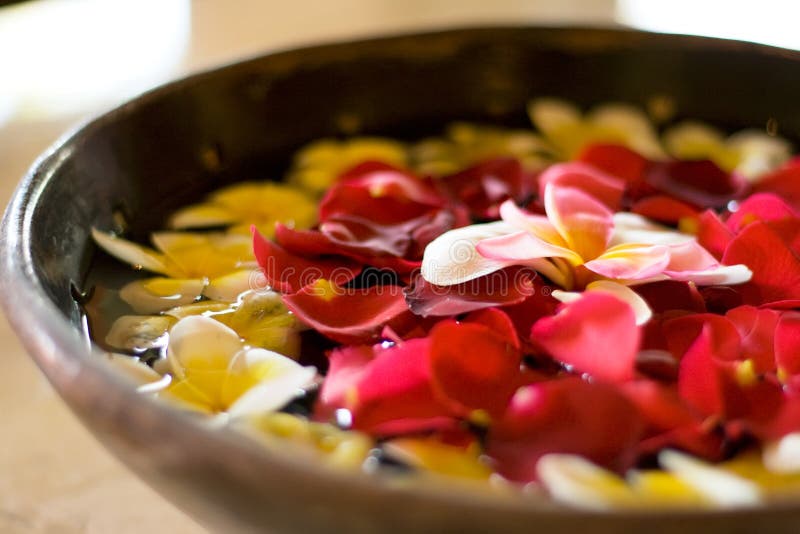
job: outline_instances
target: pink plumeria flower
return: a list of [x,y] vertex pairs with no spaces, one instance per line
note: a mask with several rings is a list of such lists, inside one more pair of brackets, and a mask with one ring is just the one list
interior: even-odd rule
[[501,221],[456,229],[441,235],[426,247],[421,270],[422,276],[432,284],[447,286],[462,283],[513,265],[525,265],[536,270],[564,289],[581,288],[595,280],[609,280],[628,285],[668,279],[694,282],[701,285],[718,284],[732,285],[747,282],[753,273],[744,265],[723,266],[691,236],[659,225],[633,213],[614,213],[604,204],[580,188],[549,183],[544,188],[544,203],[546,215],[527,213],[508,200],[500,208]]

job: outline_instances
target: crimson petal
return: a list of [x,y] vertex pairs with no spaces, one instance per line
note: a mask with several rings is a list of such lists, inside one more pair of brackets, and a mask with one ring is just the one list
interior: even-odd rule
[[564,453],[579,454],[607,468],[622,471],[631,465],[634,459],[636,446],[644,430],[644,424],[634,404],[613,386],[586,382],[576,378],[567,378],[520,388],[514,396],[504,417],[489,429],[485,451],[496,463],[498,472],[512,480],[527,482],[536,480],[536,464],[543,455],[550,453]]
[[540,346],[555,359],[572,367],[578,372],[587,373],[599,379],[617,382],[634,378],[635,361],[641,338],[641,329],[636,326],[635,314],[630,305],[611,295],[600,292],[587,292],[580,299],[562,306],[556,315],[540,319],[532,326],[531,341]]
[[415,322],[405,302],[402,290],[399,286],[374,286],[363,289],[348,288],[335,285],[324,279],[320,279],[306,286],[296,293],[284,295],[283,300],[289,310],[295,314],[297,318],[326,336],[341,343],[357,343],[377,340],[384,326],[388,325],[400,333],[413,326]]

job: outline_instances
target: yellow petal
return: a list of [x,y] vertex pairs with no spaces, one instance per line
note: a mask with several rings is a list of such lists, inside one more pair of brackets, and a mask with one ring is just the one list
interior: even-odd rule
[[479,451],[478,447],[467,448],[444,444],[437,440],[429,438],[398,438],[385,443],[384,448],[387,454],[415,467],[421,468],[428,472],[449,476],[472,479],[488,479],[492,473],[491,469],[480,461]]
[[120,298],[130,305],[136,313],[145,314],[157,313],[167,309],[191,303],[199,297],[205,285],[204,280],[196,279],[177,279],[158,277],[134,281],[127,284],[120,290]]
[[260,290],[258,291],[249,291],[241,295],[236,305],[232,310],[214,315],[213,317],[231,328],[251,346],[272,350],[291,357],[298,357],[300,343],[296,318],[288,312],[279,294],[272,291]]
[[373,444],[369,437],[357,431],[343,431],[329,424],[311,422],[296,416],[284,413],[269,413],[253,418],[246,419],[246,428],[255,431],[255,435],[261,438],[266,445],[284,450],[287,448],[287,442],[300,449],[315,453],[327,465],[338,468],[351,469],[359,469],[368,457]]
[[149,393],[158,391],[168,386],[170,377],[163,377],[152,368],[138,359],[137,357],[121,354],[106,353],[106,360],[116,371],[133,380],[139,391]]
[[256,285],[259,279],[260,271],[247,269],[238,271],[212,279],[209,282],[203,291],[203,296],[214,301],[229,302],[235,302],[241,294],[252,289],[258,289]]
[[226,373],[229,365],[236,354],[242,349],[243,345],[237,333],[218,321],[204,316],[190,316],[179,320],[171,329],[167,355],[174,374],[181,379],[195,372],[206,372],[213,371]]
[[189,206],[179,210],[170,217],[168,224],[169,228],[179,229],[202,228],[228,225],[239,220],[235,213],[223,206],[216,205],[211,203],[202,203]]
[[251,237],[246,236],[215,233],[202,234],[198,233],[166,232],[157,232],[152,235],[153,244],[168,257],[170,261],[178,266],[187,278],[215,278],[238,270],[243,265],[254,260]]

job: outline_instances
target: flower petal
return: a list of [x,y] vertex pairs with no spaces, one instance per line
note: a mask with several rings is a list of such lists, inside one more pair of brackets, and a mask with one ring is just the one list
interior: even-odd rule
[[[610,294],[599,291],[586,293],[581,299],[564,305],[555,316],[542,318],[534,324],[531,333],[531,339],[557,360],[573,367],[578,372],[587,373],[601,380],[620,382],[634,378],[635,361],[641,338],[641,329],[637,327],[634,311],[629,304]],[[599,351],[598,346],[606,349]]]
[[375,286],[365,289],[358,289],[342,287],[321,278],[315,282],[306,286],[296,293],[284,295],[283,300],[287,307],[296,315],[299,320],[326,336],[342,343],[356,343],[376,340],[384,326],[389,325],[399,332],[406,323],[413,323],[413,316],[408,309],[401,286]]
[[733,240],[727,248],[723,257],[723,264],[746,264],[752,272],[752,278],[748,283],[738,288],[748,304],[763,305],[788,300],[800,300],[800,259],[786,245],[779,235],[763,222],[755,222],[746,226]]
[[670,248],[663,245],[622,244],[611,247],[595,259],[584,264],[586,268],[607,278],[623,280],[641,280],[648,279],[661,274],[670,263]]
[[184,378],[189,370],[214,371],[225,371],[233,357],[242,349],[242,343],[237,333],[230,328],[211,318],[202,316],[188,316],[178,321],[170,331],[170,337],[167,354],[173,373],[180,379]]
[[575,188],[587,194],[602,203],[612,211],[618,211],[626,184],[620,179],[605,173],[605,172],[590,165],[579,162],[570,162],[549,166],[539,177],[539,192],[540,198],[546,198],[546,190],[548,186],[563,188]]
[[426,281],[439,286],[448,286],[463,283],[488,274],[514,263],[486,258],[477,252],[476,246],[479,242],[488,238],[506,235],[516,232],[514,228],[502,221],[498,222],[469,226],[448,231],[433,240],[425,249],[421,267],[421,274]]
[[636,325],[641,326],[648,322],[652,316],[652,312],[646,301],[628,286],[609,280],[600,280],[588,284],[585,289],[585,292],[568,292],[557,290],[552,293],[553,297],[563,303],[573,302],[583,297],[588,292],[603,292],[614,296],[630,305],[634,311],[636,319]]
[[505,417],[489,428],[486,444],[486,454],[495,461],[500,474],[513,480],[525,482],[536,480],[538,460],[547,453],[565,453],[578,454],[607,468],[622,470],[630,466],[634,459],[634,450],[643,430],[643,424],[635,406],[613,386],[600,383],[591,383],[575,378],[566,378],[522,387],[515,393]]
[[560,187],[549,185],[545,188],[544,203],[548,218],[568,244],[569,248],[585,260],[590,260],[596,258],[606,249],[612,234],[614,226],[611,211],[604,205],[587,194],[573,187]]
[[121,261],[128,263],[138,269],[144,269],[152,272],[169,275],[173,275],[179,272],[169,261],[166,256],[151,249],[126,240],[109,233],[104,232],[92,227],[92,236],[96,244],[105,251]]
[[175,307],[191,303],[198,299],[203,292],[206,284],[203,279],[178,279],[157,277],[140,280],[130,282],[121,288],[119,294],[120,298],[133,308],[136,313],[145,314],[157,313]]

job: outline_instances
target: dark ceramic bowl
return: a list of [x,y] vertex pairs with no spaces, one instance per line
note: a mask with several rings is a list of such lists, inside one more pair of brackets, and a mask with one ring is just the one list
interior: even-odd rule
[[523,124],[525,103],[533,96],[558,95],[588,105],[613,99],[642,104],[657,96],[671,97],[679,116],[699,118],[728,128],[776,123],[788,138],[800,135],[800,53],[730,41],[595,29],[491,28],[459,30],[322,46],[274,54],[194,76],[147,93],[72,132],[41,157],[23,181],[5,215],[2,228],[2,300],[14,328],[51,382],[89,429],[130,468],[201,523],[222,531],[271,529],[286,532],[572,532],[619,533],[798,532],[800,503],[776,504],[754,510],[592,513],[565,509],[528,498],[488,496],[430,486],[398,484],[393,479],[328,471],[287,451],[271,451],[231,432],[211,429],[167,405],[137,395],[128,383],[113,373],[86,340],[74,294],[82,288],[94,253],[89,227],[110,228],[119,211],[130,218],[132,238],[141,239],[160,225],[169,210],[231,180],[278,176],[292,150],[313,138],[353,132],[406,136],[437,132],[449,120],[461,119]]

